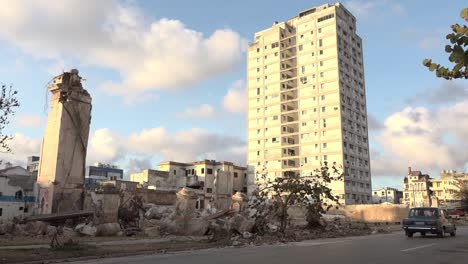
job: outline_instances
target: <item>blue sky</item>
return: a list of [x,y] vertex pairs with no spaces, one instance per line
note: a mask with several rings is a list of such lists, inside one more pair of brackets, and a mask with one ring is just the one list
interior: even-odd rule
[[[246,64],[245,46],[253,37],[254,33],[270,26],[275,21],[284,21],[305,9],[327,3],[322,1],[291,1],[286,5],[284,1],[207,1],[83,1],[67,0],[44,5],[36,1],[1,2],[0,17],[0,83],[15,85],[22,105],[7,131],[17,137],[12,143],[14,154],[1,157],[22,164],[26,156],[38,153],[46,118],[46,84],[55,75],[72,68],[78,68],[93,99],[93,108],[88,163],[99,161],[114,163],[129,171],[155,166],[161,160],[188,160],[206,158],[226,159],[241,163],[245,161],[246,122],[244,109]],[[443,50],[450,24],[465,22],[458,16],[463,6],[461,1],[442,2],[430,1],[355,0],[342,2],[357,18],[357,30],[363,41],[368,110],[371,130],[371,163],[374,187],[390,186],[400,187],[408,166],[428,172],[437,177],[438,170],[447,169],[462,170],[468,158],[464,150],[468,145],[463,139],[468,133],[468,94],[466,82],[439,80],[422,66],[421,61],[427,57],[446,64],[447,58]],[[217,50],[216,55],[207,56],[207,50]]]

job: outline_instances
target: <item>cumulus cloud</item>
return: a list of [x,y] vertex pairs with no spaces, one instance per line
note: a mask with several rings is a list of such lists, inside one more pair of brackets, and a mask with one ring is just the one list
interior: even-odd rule
[[39,155],[40,151],[40,141],[37,139],[30,138],[20,133],[16,133],[13,138],[8,144],[13,152],[9,153],[0,153],[0,159],[4,162],[8,161],[15,165],[25,166],[27,161],[27,157],[34,155]]
[[407,28],[401,32],[402,39],[406,41],[410,45],[416,45],[419,49],[426,50],[435,49],[433,48],[439,49],[444,46],[443,41],[445,38],[445,30],[441,29],[438,29],[430,31],[412,28]]
[[407,100],[408,103],[412,103],[425,102],[432,104],[439,104],[459,102],[468,99],[468,87],[461,82],[451,81],[443,81],[440,86],[432,89],[427,89],[424,93],[420,93],[413,97]]
[[144,130],[138,133],[134,133],[127,138],[126,144],[126,148],[133,153],[141,155],[157,155],[161,157],[165,160],[171,160],[187,162],[204,159],[212,159],[233,161],[238,164],[245,164],[246,160],[246,153],[239,150],[245,148],[246,143],[241,139],[237,137],[216,134],[200,128],[195,128],[188,130],[183,130],[172,133],[168,133],[164,127],[159,127]]
[[152,164],[151,158],[149,157],[143,157],[139,158],[137,157],[135,158],[129,158],[124,168],[123,166],[124,172],[128,175],[135,173],[140,172],[145,169],[151,168],[155,168],[156,166]]
[[230,112],[237,113],[245,113],[247,109],[247,94],[245,82],[243,80],[239,80],[232,84],[227,93],[223,98],[223,106],[225,110]]
[[399,15],[406,15],[406,9],[400,4],[390,0],[352,0],[344,3],[344,6],[350,10],[356,17],[366,17],[380,13],[385,13],[391,10],[394,14]]
[[198,107],[194,108],[188,107],[184,112],[180,113],[177,114],[177,117],[183,119],[190,119],[199,118],[204,119],[213,118],[215,115],[215,111],[213,107],[207,104],[203,104]]
[[0,10],[0,36],[21,48],[27,53],[39,58],[57,59],[57,66],[62,66],[61,58],[75,59],[82,63],[110,68],[119,72],[121,80],[117,82],[107,82],[103,84],[104,89],[112,94],[132,96],[157,89],[167,89],[184,88],[230,70],[241,61],[247,41],[240,37],[238,33],[226,28],[215,30],[211,35],[205,36],[201,32],[191,29],[178,20],[163,18],[159,20],[152,20],[137,6],[116,1],[89,1],[67,0],[62,1],[40,0],[18,0],[3,6]]
[[246,162],[246,145],[245,141],[237,137],[217,134],[200,128],[195,128],[188,130],[181,130],[174,133],[168,131],[163,127],[156,127],[142,130],[125,136],[108,129],[100,129],[91,134],[88,149],[88,156],[87,161],[89,165],[98,162],[117,164],[124,168],[133,172],[146,168],[154,168],[156,164],[151,165],[151,159],[179,161],[180,162],[190,162],[205,159],[211,159],[231,161],[244,166]]
[[21,114],[16,117],[15,122],[18,125],[24,127],[39,127],[43,125],[44,121],[43,117],[38,115],[30,114]]
[[441,170],[446,169],[453,169],[458,170],[463,169],[468,157],[466,150],[468,146],[466,139],[468,135],[468,99],[457,104],[432,110],[422,107],[408,107],[399,112],[393,114],[385,120],[383,131],[373,139],[380,149],[371,151],[371,157],[373,175],[396,175],[405,176],[407,166],[432,173],[437,173]]
[[[200,128],[170,132],[163,127],[147,128],[126,136],[106,128],[96,130],[90,134],[88,145],[87,160],[88,165],[98,162],[114,164],[133,172],[146,168],[155,168],[157,164],[152,164],[152,160],[169,160],[183,162],[190,162],[207,159],[230,161],[238,165],[246,165],[246,144],[244,140],[238,137],[214,133]],[[12,154],[0,153],[0,160],[9,161],[15,164],[25,165],[27,156],[40,154],[40,140],[28,137],[22,134],[16,134],[10,144],[13,150]]]
[[123,139],[120,135],[110,130],[111,129],[99,129],[97,130],[89,136],[88,148],[87,161],[89,164],[93,164],[99,162],[110,164],[114,164],[120,159],[124,157],[124,150],[121,144]]

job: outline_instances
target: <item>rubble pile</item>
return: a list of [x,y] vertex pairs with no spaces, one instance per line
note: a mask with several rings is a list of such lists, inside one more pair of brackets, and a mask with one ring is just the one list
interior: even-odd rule
[[0,224],[0,238],[5,238],[10,239],[16,237],[25,237],[46,238],[58,235],[67,239],[79,236],[79,233],[72,228],[67,226],[63,226],[57,227],[41,221],[33,221],[25,223],[8,223]]

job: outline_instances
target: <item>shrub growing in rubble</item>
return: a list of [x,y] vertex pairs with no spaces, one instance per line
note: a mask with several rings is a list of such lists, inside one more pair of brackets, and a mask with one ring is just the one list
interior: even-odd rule
[[287,228],[289,220],[288,209],[293,205],[303,205],[307,210],[307,219],[308,226],[312,228],[320,226],[319,222],[321,215],[333,207],[339,204],[339,197],[332,194],[332,190],[327,186],[333,181],[339,181],[343,180],[343,174],[341,169],[334,163],[330,168],[327,162],[324,162],[323,166],[310,175],[300,175],[291,171],[286,173],[281,177],[277,177],[273,179],[268,178],[266,174],[258,174],[256,181],[258,188],[253,194],[252,201],[250,207],[253,212],[253,216],[255,220],[255,229],[258,233],[263,234],[270,231],[270,221],[274,218],[278,218],[280,225],[278,231],[283,234]]

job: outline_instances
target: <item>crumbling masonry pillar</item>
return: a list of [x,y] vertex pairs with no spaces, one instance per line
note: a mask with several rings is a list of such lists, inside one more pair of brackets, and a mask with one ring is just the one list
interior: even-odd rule
[[48,88],[52,95],[50,103],[50,110],[41,149],[40,165],[38,175],[38,213],[42,214],[72,212],[83,209],[85,166],[91,116],[91,97],[81,84],[81,78],[78,74],[78,70],[72,70],[55,77]]

